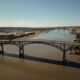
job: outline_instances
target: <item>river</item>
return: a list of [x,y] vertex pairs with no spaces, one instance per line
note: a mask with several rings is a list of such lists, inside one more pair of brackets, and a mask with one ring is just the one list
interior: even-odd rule
[[[62,55],[63,55],[61,51],[53,47],[47,45],[41,44],[29,44],[31,45],[27,45],[24,47],[24,51],[25,57],[27,54],[28,58],[26,59],[21,59],[15,55],[19,55],[19,48],[17,46],[13,45],[4,45],[4,56],[0,55],[0,79],[3,80],[80,80],[80,68],[65,66],[60,65],[56,64],[54,64],[53,65],[52,60],[62,61]],[[74,35],[69,33],[72,31],[64,30],[51,30],[50,32],[42,34],[36,37],[35,37],[31,39],[39,39],[54,40],[69,41],[73,41],[74,39]],[[66,59],[72,61],[80,63],[80,56],[71,54],[67,54],[66,57]],[[50,63],[47,61],[51,61]],[[5,55],[6,54],[8,55]],[[9,56],[10,55],[12,56]]]
[[70,33],[73,31],[67,30],[62,30],[54,29],[56,30],[51,30],[47,33],[45,33],[31,39],[37,39],[50,40],[62,41],[66,41],[73,42],[74,41],[74,37],[75,35]]

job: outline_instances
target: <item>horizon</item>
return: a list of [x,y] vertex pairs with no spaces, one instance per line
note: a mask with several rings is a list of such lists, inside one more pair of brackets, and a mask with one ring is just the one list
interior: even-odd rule
[[23,26],[25,27],[21,26],[19,26],[15,27],[17,26],[11,27],[13,26],[10,27],[6,26],[8,27],[4,26],[2,27],[0,27],[1,28],[80,28],[80,26],[56,26],[52,27],[54,26],[50,27],[45,27],[47,26],[43,27],[31,27]]
[[42,27],[40,28],[45,27],[54,27],[57,26],[55,27],[59,26],[57,27],[61,26],[59,27],[66,26],[80,26],[80,1],[78,0],[0,0],[0,27],[25,27],[25,26],[33,28],[35,27],[37,28]]

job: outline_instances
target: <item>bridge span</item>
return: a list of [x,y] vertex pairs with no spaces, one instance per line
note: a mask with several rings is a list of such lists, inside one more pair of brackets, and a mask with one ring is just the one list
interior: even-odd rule
[[31,40],[14,40],[10,41],[6,40],[1,40],[0,43],[1,49],[0,54],[4,55],[4,45],[9,45],[7,44],[13,45],[17,45],[15,46],[19,47],[19,56],[20,58],[24,58],[24,46],[26,45],[38,43],[36,44],[43,44],[51,46],[56,48],[60,50],[61,52],[62,50],[63,56],[63,64],[65,64],[67,60],[66,59],[66,52],[70,50],[72,46],[75,47],[76,46],[80,46],[80,43],[72,42],[59,41],[49,40],[33,40],[29,39]]

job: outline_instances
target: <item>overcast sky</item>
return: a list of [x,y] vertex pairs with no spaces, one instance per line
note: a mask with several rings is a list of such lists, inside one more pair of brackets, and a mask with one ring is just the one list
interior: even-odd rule
[[0,0],[0,27],[9,26],[9,27],[11,26],[13,27],[14,25],[14,27],[18,26],[35,27],[46,27],[61,26],[68,26],[68,25],[72,26],[70,25],[75,26],[80,26],[80,0]]

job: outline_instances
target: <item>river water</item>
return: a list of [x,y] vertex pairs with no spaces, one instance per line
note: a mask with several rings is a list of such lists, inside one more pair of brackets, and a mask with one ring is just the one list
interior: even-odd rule
[[37,39],[50,40],[62,41],[66,41],[73,42],[74,40],[74,36],[76,35],[72,34],[69,34],[73,31],[67,30],[61,30],[55,29],[57,30],[52,30],[47,33],[45,33],[31,39]]

